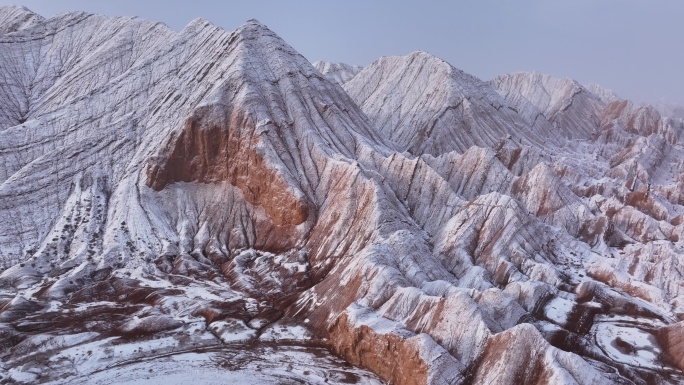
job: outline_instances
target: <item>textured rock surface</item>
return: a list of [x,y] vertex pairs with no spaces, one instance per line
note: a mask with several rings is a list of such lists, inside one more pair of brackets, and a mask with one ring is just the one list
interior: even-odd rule
[[175,373],[166,359],[189,362],[201,356],[223,369],[275,384],[285,375],[268,364],[236,366],[235,362],[282,360],[293,368],[290,381],[318,383],[380,382],[374,375],[325,357],[316,371],[308,357],[328,349],[393,384],[683,384],[680,335],[684,311],[683,156],[681,138],[684,121],[620,99],[599,88],[537,74],[512,74],[485,83],[424,52],[381,59],[351,77],[356,69],[320,63],[315,67],[266,27],[253,20],[229,33],[199,18],[179,32],[136,18],[110,18],[73,12],[45,20],[21,8],[0,8],[0,18],[14,27],[0,35],[0,163],[0,340],[3,377],[19,383],[83,381],[96,372],[100,383],[111,383],[124,367],[135,373],[160,368],[160,379]]
[[540,140],[529,126],[508,105],[490,85],[453,67],[442,60],[424,52],[415,52],[405,57],[383,57],[364,69],[344,86],[347,91],[368,116],[380,133],[397,143],[401,151],[405,150],[413,154],[426,154],[439,155],[451,151],[462,152],[474,145],[483,146],[493,146],[509,136],[518,141]]
[[334,63],[322,61],[317,61],[313,63],[314,67],[327,77],[341,85],[343,85],[350,80],[361,71],[362,67],[343,63]]
[[549,121],[558,133],[571,139],[576,138],[589,138],[598,124],[598,117],[601,99],[572,79],[557,79],[540,73],[517,73],[504,75],[495,78],[491,83],[516,111],[526,118],[530,124],[539,119]]
[[14,32],[23,29],[28,28],[40,23],[45,19],[41,16],[36,14],[25,7],[11,6],[0,6],[0,34],[4,34]]
[[680,369],[684,370],[684,321],[669,326],[662,329],[660,336],[660,340],[667,352],[674,361],[674,362]]

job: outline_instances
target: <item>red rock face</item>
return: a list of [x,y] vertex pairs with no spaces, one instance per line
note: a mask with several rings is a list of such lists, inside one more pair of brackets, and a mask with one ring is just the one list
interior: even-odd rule
[[428,384],[428,374],[427,364],[421,358],[417,346],[410,340],[395,334],[382,334],[368,326],[356,326],[351,323],[346,315],[342,315],[332,326],[329,332],[334,351],[349,360],[352,364],[361,366],[370,369],[392,384],[413,385],[423,385]]
[[166,145],[150,161],[147,167],[147,185],[158,191],[175,182],[196,182],[210,184],[227,182],[239,189],[246,202],[257,210],[263,210],[265,216],[255,216],[251,219],[254,232],[253,246],[266,251],[279,252],[291,249],[303,235],[299,226],[312,217],[315,211],[311,209],[306,198],[297,188],[285,180],[284,171],[266,159],[260,148],[261,139],[255,132],[255,122],[248,115],[239,111],[225,112],[219,107],[207,107],[198,109],[186,122],[182,130],[168,140]]
[[619,100],[607,104],[604,108],[602,112],[602,117],[601,121],[604,126],[611,123],[615,120],[623,116],[625,112],[629,107],[630,103],[626,100]]
[[662,328],[659,334],[659,338],[660,342],[676,365],[681,369],[684,370],[684,321]]
[[177,137],[171,139],[166,146],[148,167],[148,185],[158,191],[173,182],[191,182],[212,183],[227,181],[241,190],[246,200],[254,206],[261,207],[276,226],[286,227],[299,225],[309,217],[309,210],[303,198],[294,194],[291,187],[283,178],[282,174],[264,159],[257,149],[260,139],[255,133],[255,124],[252,119],[242,112],[234,111],[226,117],[226,121],[211,121],[217,113],[208,112],[209,108],[196,111],[193,117],[189,119]]

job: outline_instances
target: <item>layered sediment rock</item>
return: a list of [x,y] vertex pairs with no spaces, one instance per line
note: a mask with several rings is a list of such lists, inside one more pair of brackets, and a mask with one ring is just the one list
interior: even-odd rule
[[[368,369],[395,384],[597,384],[669,384],[683,381],[677,338],[684,305],[679,264],[682,257],[682,122],[570,81],[534,74],[514,74],[483,82],[424,52],[380,59],[354,76],[355,68],[318,64],[318,70],[265,26],[251,20],[231,34],[199,18],[179,32],[135,18],[108,18],[76,12],[44,20],[13,8],[1,8],[0,20],[17,20],[17,26],[0,34],[0,78],[0,109],[0,345],[7,348],[0,356],[14,378],[29,378],[33,365],[42,365],[63,378],[100,369],[83,366],[81,347],[158,337],[162,356],[177,349],[215,349],[215,344],[306,343],[324,345],[354,364]],[[73,350],[74,373],[67,359],[37,363],[26,347],[43,344],[46,358],[58,347]],[[106,356],[108,364],[131,362],[128,357]]]

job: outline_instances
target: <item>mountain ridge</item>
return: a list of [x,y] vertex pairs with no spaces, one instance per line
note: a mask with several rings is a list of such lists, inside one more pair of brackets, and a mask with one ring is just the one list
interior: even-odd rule
[[[0,258],[0,344],[7,349],[0,355],[10,380],[20,382],[57,382],[95,373],[114,383],[114,367],[142,359],[161,378],[171,372],[163,358],[171,356],[194,367],[184,352],[200,352],[217,374],[246,370],[268,384],[283,378],[314,383],[359,381],[405,384],[546,384],[664,384],[684,382],[676,337],[684,318],[684,301],[677,264],[682,256],[682,131],[684,123],[627,101],[611,100],[574,82],[531,74],[505,75],[490,83],[478,79],[425,52],[380,59],[341,84],[334,73],[328,77],[268,28],[253,19],[230,33],[200,18],[178,32],[142,19],[65,14],[0,35],[0,76],[15,82],[0,82]],[[245,357],[270,357],[273,343],[307,358],[308,349],[326,348],[366,371],[346,367],[317,350],[326,373],[307,362],[276,357],[309,373],[260,372],[241,360],[228,371],[209,362],[227,362],[220,353],[233,348]],[[40,65],[26,67],[26,57]]]

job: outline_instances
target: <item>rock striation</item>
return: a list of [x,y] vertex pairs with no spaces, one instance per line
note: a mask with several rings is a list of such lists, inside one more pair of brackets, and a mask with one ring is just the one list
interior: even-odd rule
[[383,57],[364,69],[344,86],[346,90],[371,120],[378,131],[399,145],[399,149],[415,155],[422,154],[440,155],[450,151],[463,152],[472,146],[491,147],[510,136],[514,140],[526,143],[542,140],[534,132],[536,127],[531,127],[505,102],[489,84],[453,67],[444,61],[425,52],[416,52],[404,57]]
[[[680,353],[684,300],[682,269],[684,225],[682,119],[664,116],[654,107],[635,105],[597,87],[534,73],[504,75],[486,83],[425,52],[380,59],[364,69],[319,62],[315,66],[255,19],[229,33],[199,18],[178,32],[145,20],[70,13],[44,19],[22,8],[2,7],[0,17],[7,30],[0,33],[0,253],[0,340],[3,375],[15,383],[85,381],[92,373],[113,382],[119,368],[167,368],[168,356],[179,362],[208,356],[227,372],[246,370],[231,363],[274,357],[297,369],[293,374],[253,372],[264,384],[290,380],[317,383],[468,384],[684,384]],[[298,351],[328,349],[363,370],[345,368],[332,357],[320,365],[331,370],[321,374],[274,348]],[[216,358],[228,348],[232,359]]]
[[362,67],[343,63],[334,63],[323,61],[317,61],[313,63],[314,67],[331,80],[333,80],[339,84],[343,85],[350,80],[361,71]]
[[44,21],[43,17],[31,11],[25,7],[13,6],[0,6],[0,23],[3,27],[0,27],[0,35],[5,34],[32,27]]

